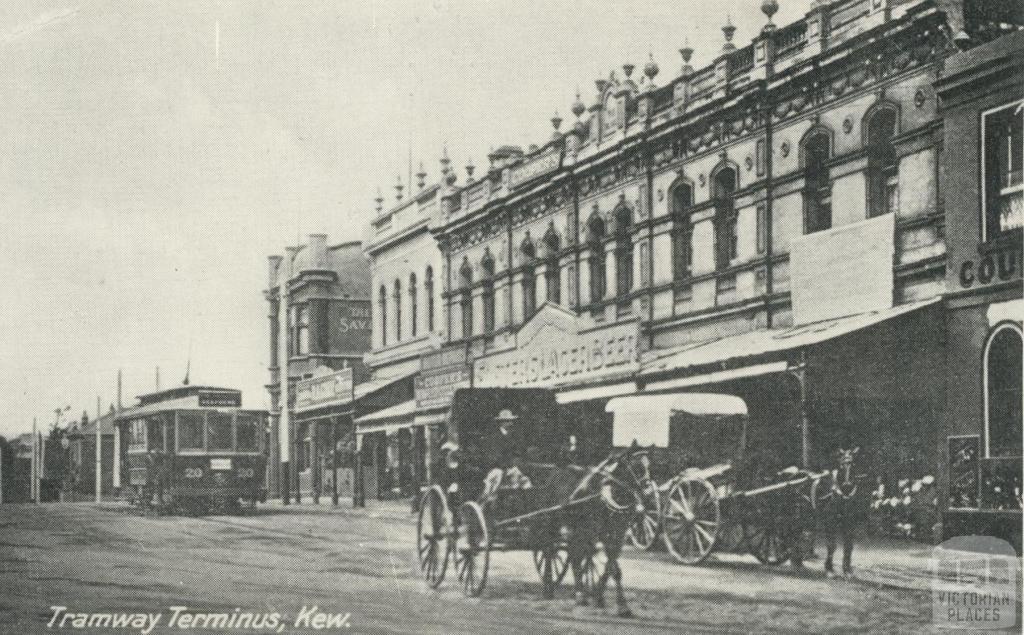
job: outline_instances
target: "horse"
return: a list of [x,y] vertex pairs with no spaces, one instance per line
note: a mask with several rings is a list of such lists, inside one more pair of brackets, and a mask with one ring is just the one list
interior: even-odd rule
[[849,449],[840,448],[836,452],[836,467],[830,471],[827,477],[829,484],[828,491],[819,498],[819,520],[823,524],[827,542],[827,555],[824,566],[827,577],[835,576],[833,561],[837,546],[837,536],[842,539],[843,547],[842,576],[847,577],[852,576],[852,557],[856,528],[866,519],[866,502],[859,491],[858,480],[863,477],[854,473],[855,460],[860,447]]
[[[643,499],[636,485],[634,463],[638,462],[636,452],[614,452],[599,464],[591,468],[569,465],[556,466],[544,486],[539,489],[547,500],[541,505],[566,505],[565,510],[552,519],[547,531],[565,539],[568,562],[573,571],[575,599],[578,605],[585,606],[591,601],[598,608],[605,607],[604,596],[609,579],[615,581],[617,616],[632,617],[623,592],[622,571],[618,561],[627,531],[643,511]],[[601,546],[607,559],[605,568],[593,584],[587,584],[588,576],[593,576],[594,557]]]

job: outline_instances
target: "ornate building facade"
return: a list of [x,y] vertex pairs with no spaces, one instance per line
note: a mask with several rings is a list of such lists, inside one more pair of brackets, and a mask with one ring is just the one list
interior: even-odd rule
[[948,461],[943,416],[946,406],[943,296],[949,279],[943,169],[948,151],[934,83],[953,54],[1012,34],[1024,21],[1012,12],[991,19],[986,0],[842,0],[815,3],[802,20],[779,28],[771,22],[777,2],[761,3],[769,22],[751,43],[737,47],[732,25],[723,27],[724,45],[710,65],[695,70],[689,46],[679,50],[684,63],[678,76],[660,83],[661,70],[652,58],[640,69],[629,63],[597,81],[590,106],[577,97],[570,126],[555,116],[550,141],[527,149],[504,145],[490,154],[488,170],[459,184],[446,176],[438,186],[439,221],[432,231],[441,250],[444,352],[467,360],[473,386],[543,386],[555,390],[585,454],[598,455],[611,444],[611,425],[604,406],[614,395],[718,391],[742,396],[749,406],[755,447],[783,446],[782,456],[762,456],[768,464],[824,467],[835,448],[860,446],[880,486],[936,475]]
[[[384,198],[378,194],[376,215],[366,249],[371,262],[372,288],[374,292],[374,321],[373,344],[365,359],[371,375],[371,389],[362,388],[358,432],[363,493],[373,499],[411,495],[427,477],[430,449],[424,410],[416,408],[414,401],[414,384],[421,380],[421,360],[424,355],[437,350],[442,342],[443,312],[440,301],[442,260],[437,243],[429,232],[438,220],[440,186],[425,184],[426,174],[422,165],[417,175],[417,189],[404,196],[401,181],[396,186],[396,203],[388,209],[383,208]],[[449,174],[446,158],[442,164],[446,169],[443,178]]]
[[[288,391],[291,487],[300,498],[303,493],[316,496],[335,487],[340,468],[331,470],[339,443],[355,446],[351,392],[353,384],[364,375],[363,356],[370,349],[372,311],[370,305],[370,278],[369,263],[358,240],[329,246],[325,234],[311,234],[307,244],[287,248],[284,256],[269,256],[268,288],[265,292],[269,310],[270,377],[267,387],[271,400],[271,441],[280,440],[282,351],[287,350]],[[280,443],[270,442],[269,491],[279,492]],[[282,293],[286,294],[287,315],[282,317],[281,304]],[[320,399],[329,383],[332,392],[328,399]],[[347,391],[333,389],[343,383],[349,386]],[[347,466],[351,488],[351,464]]]

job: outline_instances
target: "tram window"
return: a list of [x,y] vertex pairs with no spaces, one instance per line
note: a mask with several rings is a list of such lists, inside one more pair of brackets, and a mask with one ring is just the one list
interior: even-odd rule
[[232,417],[230,413],[210,412],[208,415],[208,450],[232,450]]
[[239,414],[237,420],[237,449],[240,451],[254,451],[258,450],[258,419],[251,415]]
[[128,441],[129,451],[145,450],[146,444],[146,422],[142,419],[135,419],[130,422]]
[[180,412],[178,415],[178,432],[177,437],[179,450],[200,450],[204,449],[204,421],[203,414],[199,412]]
[[146,432],[150,449],[163,450],[163,441],[162,420],[160,416],[151,417],[145,422],[146,428]]

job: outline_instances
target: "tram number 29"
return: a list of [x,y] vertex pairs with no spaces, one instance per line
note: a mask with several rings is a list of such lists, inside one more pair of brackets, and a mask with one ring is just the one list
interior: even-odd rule
[[253,467],[243,467],[238,469],[237,476],[242,479],[250,479],[254,477],[255,473]]
[[203,477],[203,468],[193,467],[191,468],[185,468],[184,473],[184,477],[191,479],[199,479]]

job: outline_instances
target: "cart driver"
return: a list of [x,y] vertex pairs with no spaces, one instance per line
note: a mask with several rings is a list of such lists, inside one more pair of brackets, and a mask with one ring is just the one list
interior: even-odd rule
[[485,478],[483,496],[484,500],[493,498],[499,488],[510,489],[528,489],[532,487],[530,480],[519,468],[522,452],[526,442],[518,417],[508,409],[503,409],[494,419],[495,427],[484,441],[483,447],[486,464],[493,467]]

